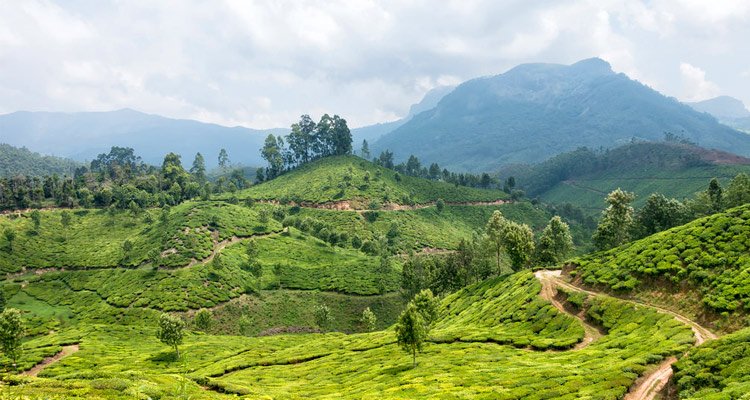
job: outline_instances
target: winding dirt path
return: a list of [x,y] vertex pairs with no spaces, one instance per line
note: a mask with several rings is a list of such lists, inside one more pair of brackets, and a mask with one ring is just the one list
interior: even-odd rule
[[21,375],[29,376],[33,377],[37,377],[39,373],[49,366],[57,362],[61,359],[75,353],[80,349],[78,344],[63,346],[62,351],[50,357],[45,357],[42,362],[36,365],[32,368],[28,370],[21,373]]
[[[410,205],[403,205],[396,203],[386,203],[378,210],[373,210],[365,208],[360,208],[356,206],[360,202],[354,202],[350,200],[344,200],[344,201],[324,203],[307,203],[303,202],[299,203],[291,202],[287,205],[309,208],[344,211],[355,211],[361,213],[372,211],[388,211],[411,210],[421,209],[435,206],[437,202],[432,202]],[[500,205],[513,203],[513,200],[497,200],[495,201],[459,202],[445,202],[446,205],[467,206],[479,206]],[[266,204],[271,204],[280,205],[279,201],[275,200],[257,199],[256,202]],[[360,204],[369,204],[369,201],[364,201]]]
[[[658,392],[663,389],[668,382],[673,373],[672,366],[677,360],[676,358],[669,358],[663,362],[655,369],[649,372],[634,383],[630,390],[622,400],[653,400]],[[708,340],[717,339],[718,335],[693,320],[673,311],[649,304],[625,299],[618,299],[618,300],[638,306],[647,307],[651,308],[661,313],[668,314],[691,328],[695,336],[696,340],[695,346],[698,346]],[[543,283],[543,291],[550,290],[548,293],[552,293],[551,289],[545,289],[545,284],[549,286],[556,285],[571,290],[585,293],[593,296],[606,295],[605,293],[599,293],[576,286],[561,279],[561,270],[554,271],[545,270],[535,272],[535,276]],[[559,308],[554,301],[552,304]]]
[[534,273],[536,277],[542,284],[542,289],[539,295],[544,299],[551,302],[555,308],[564,313],[572,316],[581,322],[585,332],[584,338],[582,341],[572,348],[572,350],[580,350],[587,347],[597,340],[602,337],[602,333],[595,327],[586,321],[583,312],[576,314],[569,312],[555,297],[555,277],[546,273],[550,271],[538,271]]

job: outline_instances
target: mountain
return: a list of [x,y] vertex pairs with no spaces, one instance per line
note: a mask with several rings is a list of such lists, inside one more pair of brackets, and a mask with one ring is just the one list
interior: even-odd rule
[[407,122],[416,115],[424,111],[434,108],[442,98],[453,90],[456,86],[439,86],[428,91],[420,102],[412,105],[407,116],[396,121],[382,123],[356,128],[351,130],[354,142],[355,149],[359,149],[362,140],[366,140],[371,144],[384,135],[391,132],[402,125]]
[[17,112],[0,116],[0,136],[4,142],[14,146],[24,146],[33,151],[67,157],[79,161],[91,160],[101,153],[108,152],[111,146],[131,147],[147,163],[160,165],[165,155],[170,152],[182,155],[183,165],[189,166],[195,154],[201,151],[209,168],[218,164],[217,157],[221,148],[227,148],[231,162],[249,165],[259,165],[263,163],[259,151],[268,132],[279,134],[286,133],[287,129],[277,129],[265,131],[238,127],[228,127],[189,120],[172,119],[127,109],[109,112],[55,113],[49,112]]
[[741,100],[727,96],[721,96],[716,98],[694,103],[686,103],[697,111],[710,114],[718,119],[722,123],[731,127],[748,132],[750,132],[750,112]]
[[506,164],[539,162],[553,155],[583,146],[592,148],[611,147],[636,139],[647,140],[661,140],[665,131],[678,134],[704,147],[730,151],[743,155],[750,155],[750,137],[720,124],[713,118],[613,71],[607,62],[594,57],[568,66],[555,64],[524,64],[500,75],[475,79],[463,83],[441,100],[435,108],[419,114],[392,132],[382,137],[373,147],[374,153],[386,149],[393,151],[400,162],[413,153],[424,163],[438,162],[442,166],[453,170],[480,171],[491,170]]
[[34,153],[25,148],[18,148],[5,144],[0,143],[0,178],[9,177],[16,175],[37,176],[58,174],[60,176],[66,175],[73,176],[73,171],[82,164],[72,160],[49,156],[43,156],[37,153]]

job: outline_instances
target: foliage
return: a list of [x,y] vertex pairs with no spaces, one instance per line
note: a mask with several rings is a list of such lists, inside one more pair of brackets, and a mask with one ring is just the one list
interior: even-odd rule
[[326,304],[320,304],[314,307],[313,313],[316,325],[321,329],[325,331],[329,329],[333,321],[333,317],[330,310]]
[[178,360],[180,357],[178,346],[183,343],[184,331],[184,321],[179,317],[166,313],[162,313],[158,322],[158,328],[156,334],[156,338],[166,345],[173,346],[175,350]]
[[407,352],[412,354],[413,358],[413,362],[412,366],[416,367],[416,355],[417,351],[422,351],[423,345],[427,334],[425,327],[425,323],[417,306],[413,303],[409,303],[399,318],[399,320],[395,327],[395,331],[398,345]]
[[511,261],[511,265],[514,271],[518,271],[525,266],[533,253],[535,247],[533,234],[530,228],[525,224],[519,224],[509,220],[505,227],[503,246]]
[[428,332],[432,326],[438,319],[439,299],[432,294],[431,290],[425,289],[416,295],[412,301],[416,307],[416,309],[420,316],[424,325],[425,332]]
[[604,201],[610,205],[603,213],[596,232],[592,238],[595,246],[598,250],[606,250],[620,245],[630,239],[628,234],[632,221],[633,208],[629,204],[634,200],[635,196],[618,188],[618,189],[610,193]]
[[374,331],[376,327],[377,319],[374,313],[368,307],[363,310],[360,321],[365,331],[370,332]]
[[210,310],[204,308],[199,310],[195,315],[193,321],[196,327],[201,330],[206,331],[211,327],[213,320]]
[[5,308],[0,315],[0,346],[4,355],[12,360],[15,368],[16,362],[23,353],[22,341],[25,336],[25,324],[21,317],[20,311],[14,308]]
[[74,170],[82,165],[72,160],[51,156],[43,156],[37,153],[33,153],[24,147],[19,148],[6,144],[0,143],[0,178],[8,178],[19,175],[30,176],[36,176],[51,175],[55,174],[72,176]]
[[573,243],[569,226],[558,216],[554,216],[539,236],[535,249],[536,250],[535,261],[543,266],[553,265],[563,261],[573,248]]

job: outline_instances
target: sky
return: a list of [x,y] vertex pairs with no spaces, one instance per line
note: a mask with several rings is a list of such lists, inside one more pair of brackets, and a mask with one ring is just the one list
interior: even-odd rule
[[726,94],[750,103],[750,3],[746,0],[522,0],[370,1],[348,0],[314,1],[184,0],[137,1],[70,0],[66,1],[0,0],[0,113],[19,111],[105,111],[128,108],[164,116],[259,129],[288,126],[302,115],[340,114],[353,127],[400,119],[429,89],[442,85],[454,85],[476,77],[500,74],[519,64],[533,62],[570,64],[585,58],[599,57],[609,62],[613,69],[681,101],[698,101]]

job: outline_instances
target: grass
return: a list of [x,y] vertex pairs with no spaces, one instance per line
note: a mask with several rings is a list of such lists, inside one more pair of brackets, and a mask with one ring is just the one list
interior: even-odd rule
[[732,330],[747,323],[750,309],[750,258],[747,251],[750,246],[750,206],[746,205],[691,222],[611,250],[582,257],[572,261],[573,275],[589,285],[600,286],[619,292],[628,293],[674,308],[693,313],[695,317],[715,322],[717,327],[726,330]]
[[[366,209],[370,200],[377,200],[383,203],[395,203],[405,205],[430,203],[442,198],[445,202],[470,202],[503,200],[510,198],[505,192],[477,189],[402,175],[392,170],[377,166],[356,156],[335,156],[317,160],[272,180],[235,193],[239,199],[249,198],[271,200],[277,200],[285,204],[289,202],[318,204],[349,201],[358,209]],[[364,178],[369,173],[369,182]],[[222,195],[227,198],[232,195]]]

